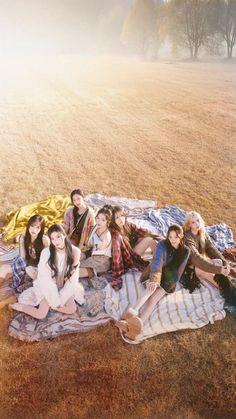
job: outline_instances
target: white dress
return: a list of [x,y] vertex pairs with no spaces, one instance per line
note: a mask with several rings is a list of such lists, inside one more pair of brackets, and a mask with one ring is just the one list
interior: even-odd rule
[[[45,298],[52,309],[64,306],[67,301],[72,297],[80,304],[84,304],[84,290],[82,284],[79,283],[79,270],[80,250],[76,247],[72,245],[73,257],[76,266],[70,278],[64,282],[65,263],[66,257],[65,253],[59,251],[56,255],[56,263],[58,271],[58,275],[57,278],[53,278],[53,272],[48,264],[50,254],[49,247],[44,249],[41,253],[38,269],[37,279],[33,282],[33,286],[21,293],[18,299],[19,303],[36,306]],[[57,284],[61,281],[63,285],[60,289]]]

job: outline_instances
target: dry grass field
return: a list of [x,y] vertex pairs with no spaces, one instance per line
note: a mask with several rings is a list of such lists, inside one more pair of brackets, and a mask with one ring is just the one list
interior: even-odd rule
[[[109,195],[156,199],[159,207],[167,203],[179,206],[186,210],[197,209],[208,223],[225,222],[236,232],[235,206],[236,66],[225,63],[193,63],[185,62],[141,63],[133,61],[98,59],[85,60],[67,57],[36,59],[8,59],[0,63],[0,134],[1,153],[0,178],[1,195],[0,214],[25,204],[45,198],[53,193],[69,193],[74,187],[81,187],[87,192],[98,192]],[[235,321],[229,314],[223,321],[196,331],[184,331],[160,336],[137,346],[126,345],[121,339],[114,325],[110,324],[86,334],[67,336],[56,340],[31,344],[15,341],[7,335],[7,326],[11,315],[5,307],[0,313],[0,418],[129,418],[188,419],[233,418],[236,414],[235,391]]]

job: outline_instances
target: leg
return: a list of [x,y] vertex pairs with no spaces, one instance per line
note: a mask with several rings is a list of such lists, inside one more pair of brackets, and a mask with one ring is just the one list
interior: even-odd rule
[[158,303],[163,297],[166,293],[164,289],[158,287],[149,299],[140,317],[143,322],[147,320],[149,318],[155,307]]
[[10,276],[12,275],[12,269],[10,264],[2,264],[0,267],[0,280],[5,279],[6,279]]
[[80,268],[79,273],[79,277],[82,278],[89,277],[89,272],[87,268],[82,268],[84,267]]
[[153,254],[154,252],[157,244],[156,242],[153,238],[149,237],[144,237],[146,238],[141,239],[136,245],[133,249],[139,256],[142,256],[148,248],[151,248]]
[[49,310],[49,306],[45,298],[40,303],[38,308],[23,304],[19,303],[10,304],[9,306],[17,311],[19,311],[29,315],[35,318],[40,320],[45,318],[47,315]]
[[131,317],[136,316],[138,316],[138,312],[139,310],[149,298],[153,293],[147,287],[144,292],[141,296],[137,301],[135,305],[131,308],[131,307],[125,312],[123,313],[121,318],[125,320],[126,320]]
[[[200,280],[205,280],[211,284],[218,288],[218,285],[214,279],[214,276],[215,274],[207,272],[204,271],[198,268],[195,268],[195,272],[197,276]],[[223,264],[221,259],[213,259],[212,261],[215,265],[222,266],[222,264]]]
[[57,311],[61,313],[68,314],[74,314],[76,311],[76,305],[75,301],[73,297],[71,297],[65,304],[64,306],[56,309],[55,311]]

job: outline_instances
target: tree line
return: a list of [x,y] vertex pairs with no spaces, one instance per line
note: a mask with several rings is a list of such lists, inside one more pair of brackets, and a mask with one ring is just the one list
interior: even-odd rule
[[234,48],[236,41],[236,0],[135,0],[132,8],[124,21],[121,36],[121,41],[132,51],[139,54],[144,58],[152,51],[152,58],[156,60],[160,48],[165,42],[169,43],[174,51],[182,49],[187,49],[191,59],[197,59],[200,51],[204,49],[211,55],[223,55],[226,50],[228,59],[232,59]]

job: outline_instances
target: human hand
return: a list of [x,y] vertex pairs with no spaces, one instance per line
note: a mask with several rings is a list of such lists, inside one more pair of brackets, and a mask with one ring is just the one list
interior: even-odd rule
[[230,266],[228,265],[224,266],[222,266],[221,270],[221,274],[225,276],[228,276],[230,272]]
[[147,290],[152,293],[160,286],[160,284],[156,282],[148,282],[147,285]]
[[81,261],[86,259],[86,254],[83,252],[81,252],[80,258],[80,262]]

